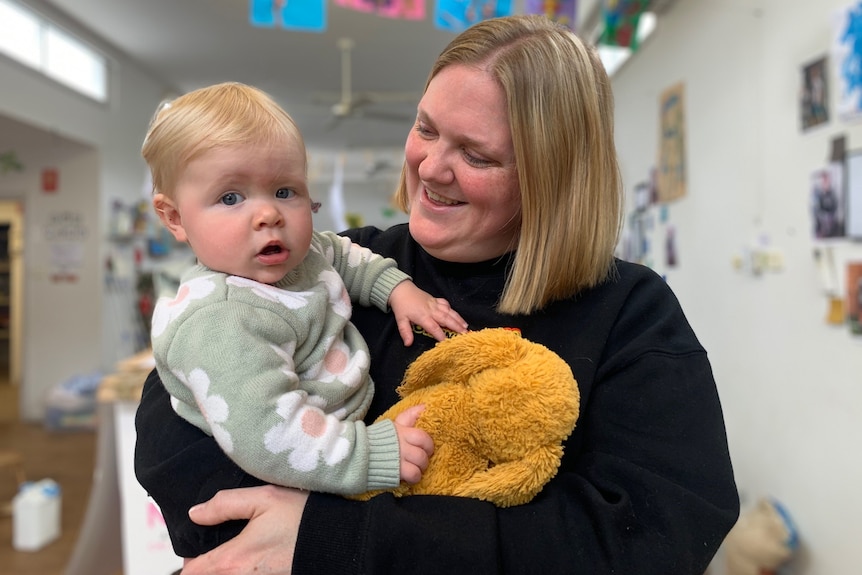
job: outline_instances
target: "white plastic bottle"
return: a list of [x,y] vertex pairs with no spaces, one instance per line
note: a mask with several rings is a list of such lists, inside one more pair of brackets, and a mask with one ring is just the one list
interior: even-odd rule
[[18,492],[13,500],[13,547],[20,551],[36,551],[58,538],[60,534],[61,502],[61,491],[59,485],[51,479],[44,479],[37,482],[27,482],[21,485]]

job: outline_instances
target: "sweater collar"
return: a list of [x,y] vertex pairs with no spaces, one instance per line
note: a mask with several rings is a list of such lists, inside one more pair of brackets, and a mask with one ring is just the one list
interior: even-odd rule
[[439,273],[449,277],[457,278],[487,276],[506,276],[514,261],[515,252],[510,252],[495,258],[479,262],[470,262],[466,263],[445,261],[432,256],[410,236],[410,240],[415,244],[421,260],[423,264],[433,268]]

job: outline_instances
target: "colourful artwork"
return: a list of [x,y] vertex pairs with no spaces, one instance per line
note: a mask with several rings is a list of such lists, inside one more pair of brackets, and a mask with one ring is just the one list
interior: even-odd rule
[[577,24],[577,0],[525,0],[524,13],[529,14],[542,14],[557,22],[562,25],[574,30]]
[[358,11],[373,13],[388,18],[412,20],[420,20],[425,18],[426,13],[424,0],[335,0],[335,4],[342,7]]
[[846,308],[847,320],[851,333],[855,335],[862,335],[862,262],[848,262],[846,270]]
[[604,21],[604,30],[598,43],[629,48],[633,51],[637,49],[637,30],[641,15],[647,4],[647,0],[602,0],[602,13]]
[[686,129],[684,109],[684,88],[683,84],[678,84],[664,91],[660,98],[660,135],[657,180],[657,194],[660,202],[666,202],[684,197],[687,192],[686,182],[687,172],[685,145],[686,145]]
[[862,2],[858,2],[835,14],[833,48],[839,86],[839,96],[838,113],[842,118],[849,119],[859,116],[862,112]]
[[438,28],[454,32],[460,32],[479,21],[491,18],[512,15],[511,0],[437,0],[434,22]]
[[256,27],[272,28],[277,27],[297,31],[321,32],[325,30],[327,25],[326,0],[306,0],[302,2],[283,0],[250,0],[250,23]]

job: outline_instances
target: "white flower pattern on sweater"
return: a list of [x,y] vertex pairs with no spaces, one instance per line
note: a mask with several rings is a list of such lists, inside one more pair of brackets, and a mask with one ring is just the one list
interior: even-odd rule
[[176,369],[173,373],[176,377],[185,384],[193,393],[200,411],[209,425],[212,433],[227,454],[233,453],[233,441],[230,434],[222,425],[227,419],[229,415],[229,408],[223,397],[218,395],[209,395],[210,380],[206,372],[201,369],[194,369],[187,375]]

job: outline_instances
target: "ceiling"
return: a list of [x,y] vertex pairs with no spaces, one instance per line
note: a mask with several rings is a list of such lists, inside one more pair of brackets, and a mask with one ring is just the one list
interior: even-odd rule
[[[233,80],[255,85],[269,92],[297,120],[310,148],[339,149],[402,147],[428,72],[435,58],[455,34],[437,28],[433,22],[434,1],[426,1],[426,19],[418,21],[396,20],[342,8],[328,1],[327,27],[323,33],[290,31],[283,28],[260,28],[249,25],[249,0],[48,0],[43,2],[93,32],[94,36],[122,51],[179,93],[222,81]],[[397,112],[406,118],[396,121],[350,116],[332,126],[331,100],[325,103],[315,101],[322,92],[337,98],[341,89],[341,53],[337,45],[340,38],[351,38],[355,46],[351,54],[352,92],[413,92],[414,101],[368,106],[367,111]],[[579,14],[591,13],[598,0],[579,0]],[[523,2],[514,0],[515,11]]]

